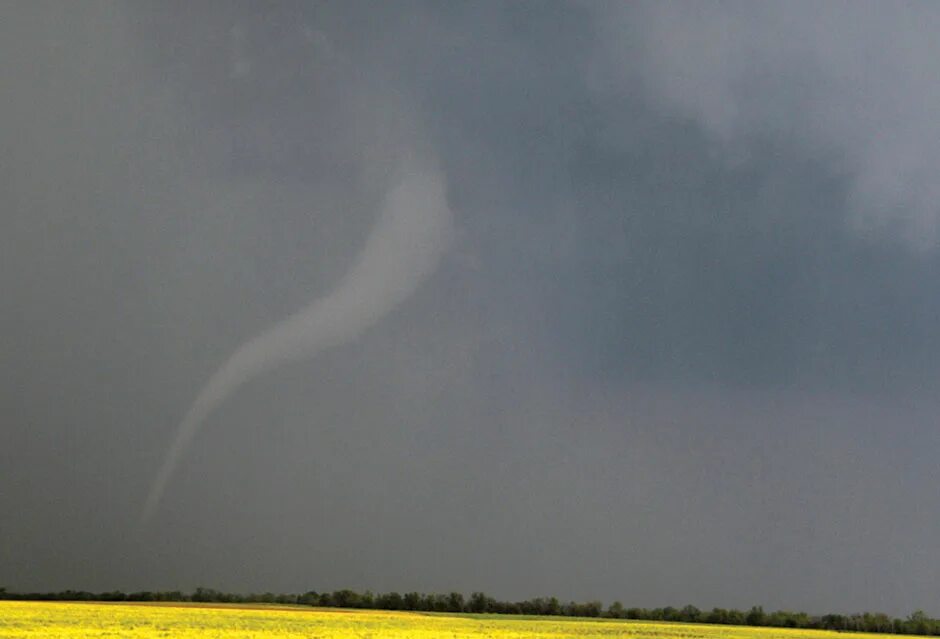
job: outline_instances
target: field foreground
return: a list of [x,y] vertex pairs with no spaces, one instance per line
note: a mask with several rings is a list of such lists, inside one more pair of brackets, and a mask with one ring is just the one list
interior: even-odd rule
[[877,639],[897,636],[807,630],[596,619],[577,619],[553,617],[527,617],[357,610],[320,609],[299,607],[175,604],[168,605],[0,601],[0,638],[103,638],[152,639],[158,637],[181,637],[185,639],[364,638],[390,638],[509,639],[516,638],[555,639],[567,637],[592,638],[620,637],[668,639]]

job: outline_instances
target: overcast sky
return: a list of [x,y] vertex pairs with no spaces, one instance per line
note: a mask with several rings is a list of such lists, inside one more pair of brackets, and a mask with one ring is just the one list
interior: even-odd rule
[[[928,2],[453,3],[449,2],[111,3],[10,3],[0,24],[0,300],[0,586],[19,590],[193,589],[292,592],[340,589],[486,592],[512,600],[544,595],[646,606],[750,607],[940,614],[940,401],[940,40],[940,5]],[[347,333],[302,357],[282,357],[234,389],[204,420],[167,481],[162,499],[143,527],[139,516],[183,417],[205,382],[242,343],[350,282],[375,225],[418,157],[447,199],[415,197],[416,210],[451,215],[450,230],[417,269],[398,268],[422,242],[373,271],[412,274],[397,293],[338,314]]]

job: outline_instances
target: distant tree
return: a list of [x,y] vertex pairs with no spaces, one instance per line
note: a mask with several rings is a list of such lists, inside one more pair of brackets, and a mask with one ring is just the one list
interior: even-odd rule
[[693,605],[686,605],[678,614],[678,618],[682,621],[694,623],[700,621],[702,616],[702,612],[698,608]]
[[439,594],[428,594],[423,601],[423,609],[429,611],[440,612],[444,612],[448,611],[448,600],[447,596]]
[[492,599],[487,596],[482,592],[472,592],[467,608],[469,612],[478,613],[483,613],[488,612]]
[[726,623],[734,625],[744,625],[745,621],[745,615],[742,611],[735,609],[731,609],[727,611],[727,621]]
[[447,597],[447,611],[452,612],[463,612],[464,610],[465,603],[463,594],[458,592],[451,592]]
[[214,602],[219,601],[220,597],[219,598],[220,593],[212,589],[201,587],[197,587],[190,599],[195,602]]
[[98,596],[98,600],[103,601],[107,601],[111,602],[118,601],[125,601],[127,597],[126,594],[120,591],[111,591],[102,593]]
[[601,602],[597,601],[592,601],[584,603],[572,602],[567,603],[564,609],[564,614],[568,616],[587,617],[596,617],[600,616],[603,610],[603,606]]
[[753,606],[744,619],[748,625],[755,626],[760,626],[765,624],[766,620],[766,614],[761,606]]
[[422,595],[417,592],[408,592],[403,597],[403,609],[412,611],[421,609]]
[[347,608],[355,608],[359,607],[361,603],[361,599],[359,594],[349,589],[341,589],[343,590],[334,591],[331,595],[332,604],[334,607]]
[[869,632],[885,633],[893,631],[893,624],[891,619],[884,613],[865,613],[865,630]]
[[705,622],[713,624],[722,624],[727,623],[729,615],[727,610],[720,608],[714,608],[705,616]]
[[156,600],[156,593],[148,591],[139,591],[127,594],[126,599],[130,601],[148,602]]
[[908,632],[913,634],[924,635],[931,634],[931,621],[923,611],[918,610],[910,614],[907,621]]
[[545,614],[550,615],[557,615],[561,614],[561,605],[559,601],[556,597],[549,597],[545,605]]
[[403,607],[403,598],[399,593],[395,592],[391,592],[386,595],[387,606],[386,604],[385,609],[396,610],[401,610]]
[[822,629],[833,630],[844,630],[847,624],[843,615],[835,614],[826,614],[820,620],[820,626]]

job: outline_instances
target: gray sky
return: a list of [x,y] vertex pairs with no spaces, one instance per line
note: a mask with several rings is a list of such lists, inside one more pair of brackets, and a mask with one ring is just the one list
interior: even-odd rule
[[[486,592],[510,599],[547,595],[649,606],[695,605],[940,614],[940,467],[940,356],[940,120],[940,7],[932,3],[275,3],[17,3],[0,20],[0,128],[5,156],[0,165],[0,585],[13,589],[190,589],[200,585],[239,591],[338,589]],[[403,170],[417,157],[444,184],[453,230],[399,291],[350,318],[343,339],[247,379],[207,416],[168,480],[162,500],[143,529],[136,522],[180,422],[202,386],[239,346],[314,301],[342,289]]]

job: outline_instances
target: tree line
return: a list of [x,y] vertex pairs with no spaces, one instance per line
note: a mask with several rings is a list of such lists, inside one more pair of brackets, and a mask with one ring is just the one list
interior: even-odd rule
[[890,617],[883,613],[874,613],[810,615],[804,612],[779,611],[765,612],[761,606],[755,606],[747,611],[719,608],[701,610],[695,606],[652,608],[625,607],[618,600],[606,607],[599,601],[579,602],[563,602],[555,597],[542,597],[516,602],[498,600],[481,592],[474,592],[468,598],[458,591],[445,594],[356,592],[348,589],[320,593],[312,590],[301,594],[279,594],[269,593],[251,594],[229,593],[201,587],[189,594],[179,591],[93,592],[68,590],[48,593],[19,593],[0,588],[0,599],[41,601],[158,602],[193,602],[302,605],[306,606],[455,613],[477,613],[609,618],[675,622],[795,628],[918,635],[940,635],[940,619],[930,618],[922,611],[917,611],[903,619]]

